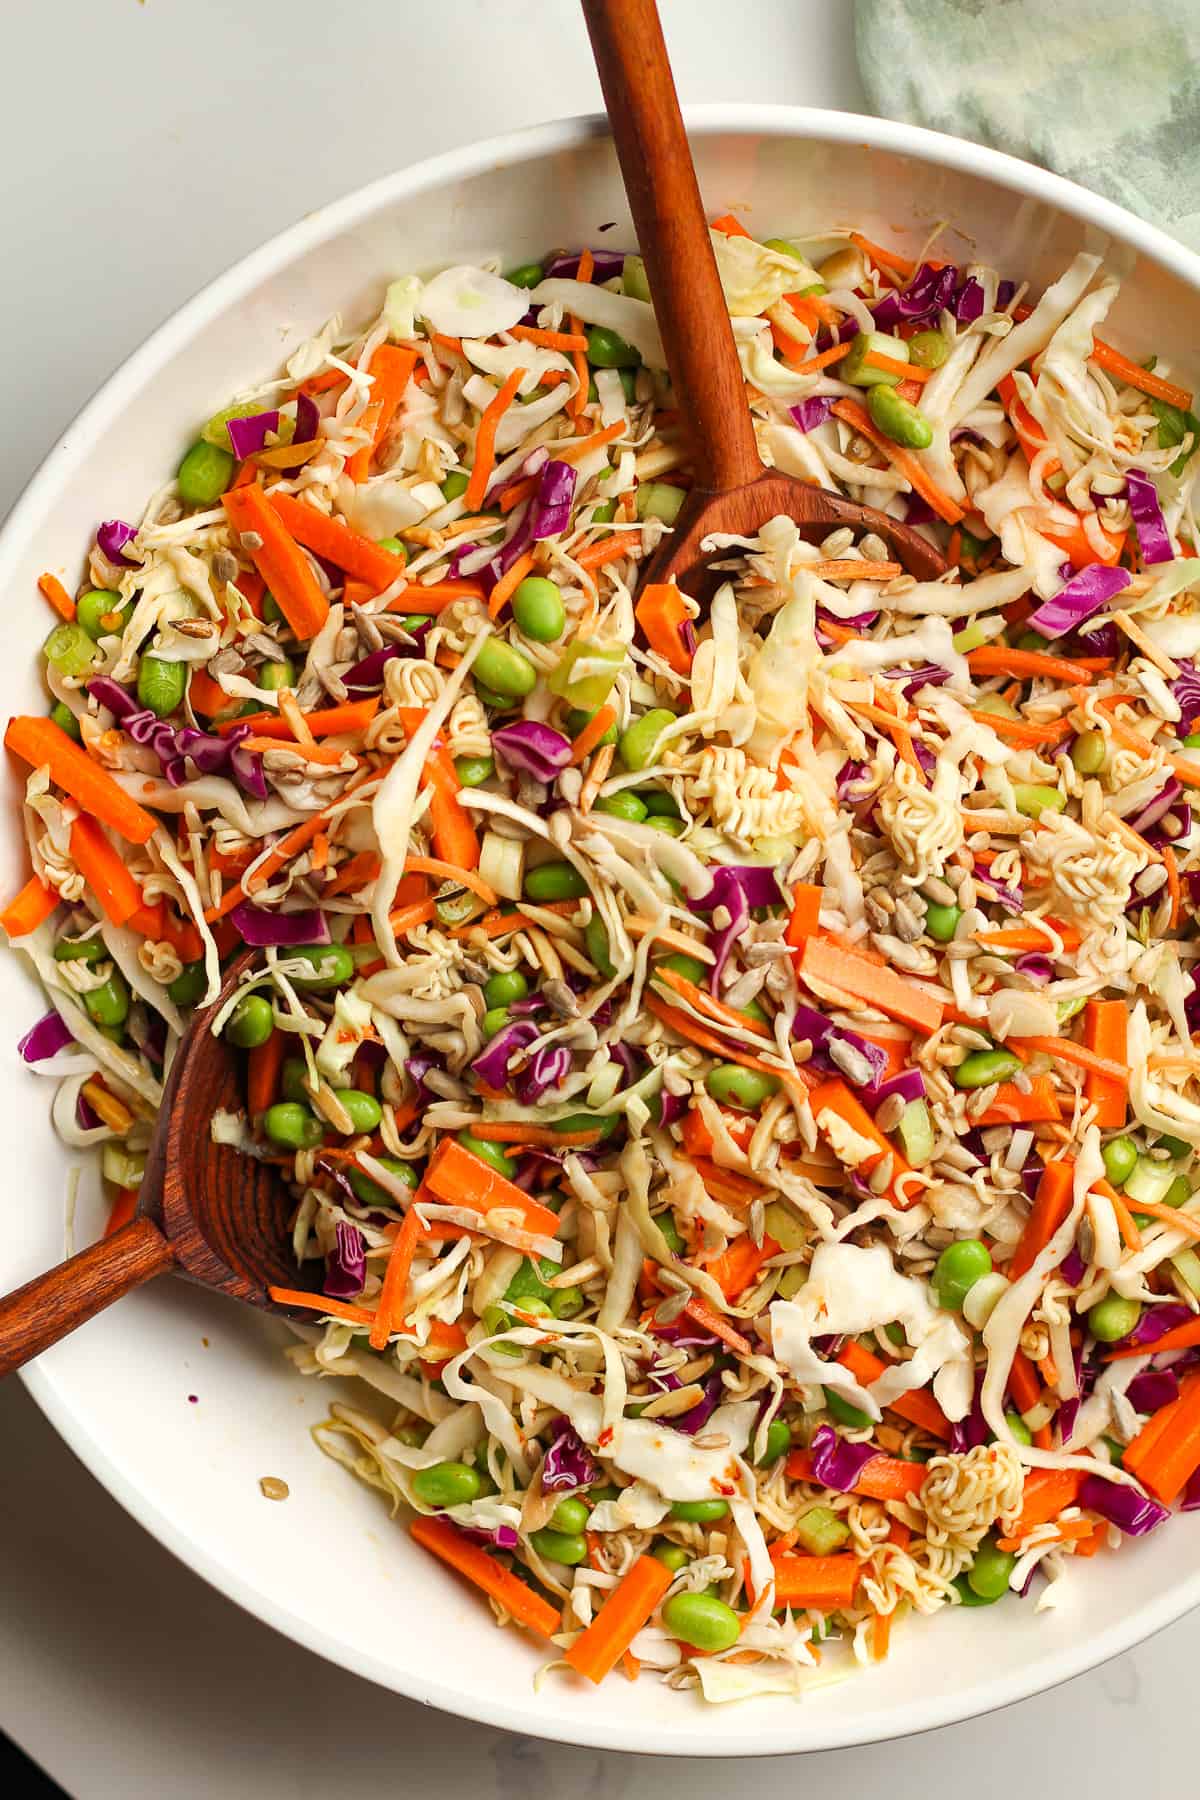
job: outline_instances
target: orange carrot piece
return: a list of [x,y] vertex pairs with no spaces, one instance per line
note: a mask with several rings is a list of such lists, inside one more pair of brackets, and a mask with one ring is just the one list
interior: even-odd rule
[[1022,1415],[1031,1411],[1041,1402],[1042,1392],[1038,1376],[1033,1364],[1023,1351],[1017,1350],[1014,1356],[1008,1383],[1009,1389],[1018,1410]]
[[[1125,747],[1146,758],[1152,755],[1157,746],[1139,732],[1116,718],[1110,718],[1109,723],[1111,734]],[[1167,754],[1166,765],[1182,784],[1200,787],[1200,759]]]
[[769,1027],[764,1023],[754,1020],[719,1001],[675,970],[661,967],[654,971],[654,978],[663,982],[719,1026],[743,1030],[773,1042]]
[[484,1214],[499,1208],[515,1211],[525,1231],[553,1238],[558,1228],[557,1216],[452,1139],[442,1138],[426,1167],[425,1182],[432,1194],[445,1203],[466,1207]]
[[490,617],[494,619],[498,618],[503,609],[520,584],[530,573],[534,567],[534,557],[532,552],[527,552],[517,558],[496,583],[488,602],[488,612]]
[[648,584],[642,588],[635,610],[635,616],[650,648],[660,656],[676,674],[690,678],[693,657],[685,647],[681,633],[683,626],[691,620],[683,595],[675,582]]
[[472,1135],[482,1141],[554,1148],[578,1147],[593,1144],[599,1140],[601,1133],[600,1129],[568,1132],[561,1132],[552,1127],[538,1125],[525,1121],[493,1121],[477,1120],[470,1127]]
[[423,1224],[416,1206],[412,1205],[406,1213],[392,1245],[379,1298],[369,1336],[370,1347],[377,1351],[385,1349],[391,1334],[402,1326],[406,1293],[415,1251],[423,1231]]
[[1031,1077],[1029,1092],[1025,1092],[1011,1083],[998,1084],[992,1105],[974,1121],[981,1127],[1005,1124],[1021,1124],[1060,1121],[1062,1113],[1051,1078],[1047,1076]]
[[[280,1305],[310,1310],[360,1326],[372,1326],[374,1319],[374,1313],[358,1306],[322,1295],[302,1290],[294,1290],[277,1286],[268,1286],[268,1293],[271,1299]],[[276,1032],[275,1037],[281,1037],[282,1033]]]
[[37,876],[32,876],[0,915],[0,924],[11,939],[26,935],[33,931],[53,913],[59,904],[59,894],[43,883]]
[[575,563],[583,569],[591,570],[635,552],[641,548],[642,540],[640,533],[627,531],[615,533],[585,548],[574,556]]
[[[212,677],[208,676],[204,670],[194,669],[190,676],[188,686],[188,697],[195,712],[212,720],[223,711],[240,706],[241,702],[237,698],[226,693]],[[228,727],[232,728],[233,721],[227,721]]]
[[[320,709],[303,715],[307,727],[315,738],[359,733],[364,730],[379,709],[380,697],[376,695],[366,699]],[[248,725],[255,736],[277,740],[293,739],[294,734],[290,721],[275,713],[264,711],[260,713],[244,715],[237,719],[219,722],[216,729],[220,735],[227,735],[238,727]]]
[[805,573],[819,578],[828,580],[851,579],[890,580],[903,572],[903,565],[897,562],[862,559],[836,559],[829,561],[804,564]]
[[1009,1039],[1009,1047],[1020,1053],[1041,1054],[1075,1064],[1087,1071],[1092,1071],[1125,1088],[1128,1084],[1129,1072],[1125,1065],[1099,1055],[1067,1038],[1033,1036]]
[[1119,380],[1141,392],[1165,402],[1185,412],[1191,409],[1193,397],[1191,393],[1143,368],[1100,339],[1094,339],[1091,360]]
[[[1085,1047],[1110,1061],[1125,1065],[1128,1009],[1123,1000],[1104,1001],[1090,1000],[1084,1009],[1083,1034]],[[1085,1074],[1084,1090],[1086,1099],[1095,1106],[1095,1123],[1104,1130],[1125,1125],[1127,1110],[1127,1084],[1113,1080],[1092,1069]]]
[[616,719],[616,710],[611,704],[605,704],[596,711],[574,740],[570,761],[572,765],[580,765],[600,742]]
[[75,800],[84,813],[113,829],[130,843],[145,844],[158,827],[158,821],[135,801],[49,717],[17,716],[9,722],[4,741],[6,746],[34,769],[47,766],[52,782]]
[[[857,1477],[853,1491],[860,1496],[882,1500],[906,1500],[917,1492],[925,1481],[926,1469],[923,1463],[911,1462],[879,1454],[865,1464]],[[785,1467],[790,1479],[819,1483],[813,1471],[812,1454],[810,1450],[794,1450],[789,1454]]]
[[1020,1540],[1033,1530],[1056,1519],[1060,1513],[1075,1504],[1084,1478],[1081,1471],[1047,1469],[1029,1471],[1024,1480],[1021,1513],[1010,1535],[1011,1539]]
[[1126,533],[1116,534],[1102,530],[1099,534],[1104,547],[1098,552],[1081,522],[1066,530],[1045,528],[1042,535],[1063,551],[1068,559],[1077,567],[1083,567],[1098,561],[1114,567],[1119,561],[1126,541]]
[[495,464],[494,447],[496,432],[501,418],[510,406],[527,371],[523,369],[513,369],[482,415],[476,436],[474,461],[466,490],[463,495],[465,511],[476,512],[482,507]]
[[819,928],[819,916],[824,890],[815,884],[799,883],[792,888],[793,900],[792,909],[785,931],[785,941],[796,950],[802,950],[806,940],[814,935]]
[[246,1083],[248,1113],[252,1120],[257,1117],[274,1103],[279,1093],[281,1073],[286,1051],[287,1034],[276,1028],[266,1042],[248,1052]]
[[[341,521],[318,512],[316,508],[293,496],[272,493],[269,506],[290,536],[314,554],[332,563],[351,577],[373,584],[378,593],[405,574],[405,561],[364,535],[352,530]],[[267,575],[268,584],[275,593],[274,584]]]
[[775,1607],[807,1608],[828,1612],[838,1611],[852,1606],[862,1567],[854,1554],[815,1556],[786,1553],[773,1560],[775,1572]]
[[561,1614],[546,1600],[479,1545],[473,1543],[449,1522],[441,1518],[425,1516],[412,1519],[409,1532],[417,1543],[494,1600],[520,1625],[542,1637],[548,1638],[561,1629]]
[[641,1555],[614,1589],[610,1590],[591,1623],[565,1653],[565,1660],[581,1675],[597,1685],[613,1669],[659,1605],[674,1579],[673,1573],[654,1557]]
[[933,371],[885,355],[872,350],[867,353],[863,359],[866,365],[899,376],[902,384],[908,380],[920,386],[930,379]]
[[766,1233],[761,1245],[757,1245],[748,1233],[735,1239],[723,1253],[707,1265],[707,1273],[715,1280],[727,1299],[734,1300],[756,1279],[767,1259],[779,1253],[780,1245]]
[[113,848],[94,819],[81,815],[72,824],[70,836],[71,855],[106,916],[117,926],[125,925],[142,904],[141,891],[125,864],[119,852]]
[[1179,1398],[1154,1415],[1125,1451],[1124,1466],[1156,1498],[1169,1505],[1177,1498],[1200,1465],[1200,1372],[1193,1372],[1183,1379]]
[[[949,1441],[952,1434],[950,1423],[937,1401],[925,1390],[913,1390],[889,1403],[888,1409],[943,1441]],[[838,1354],[837,1361],[848,1369],[861,1386],[867,1386],[884,1373],[889,1365],[856,1340],[849,1338]]]
[[136,1189],[120,1188],[115,1198],[103,1229],[103,1238],[107,1239],[113,1236],[134,1218],[136,1212],[138,1193]]
[[1083,662],[1043,652],[992,646],[983,646],[967,653],[967,660],[972,673],[978,676],[1010,675],[1020,678],[1045,678],[1062,682],[1087,684],[1092,679],[1092,670]]
[[76,604],[61,582],[52,573],[46,572],[39,577],[37,584],[41,593],[63,620],[70,622],[76,618]]
[[1023,1231],[1006,1272],[1014,1282],[1028,1272],[1039,1254],[1045,1249],[1067,1216],[1072,1203],[1074,1172],[1074,1161],[1058,1160],[1046,1164],[1039,1181],[1032,1206]]
[[371,442],[354,453],[346,465],[347,475],[358,484],[367,478],[371,460],[381,447],[403,398],[417,359],[416,352],[385,343],[378,346],[372,356],[368,371],[373,378],[370,400],[359,423],[372,433]]
[[943,1003],[919,985],[887,968],[870,963],[856,952],[832,944],[824,939],[814,936],[806,939],[799,969],[806,978],[826,984],[870,1005],[922,1033],[930,1034],[939,1028],[943,1019]]
[[693,1165],[703,1184],[713,1198],[733,1207],[749,1207],[756,1200],[761,1198],[764,1190],[761,1183],[723,1167],[710,1160],[703,1153],[693,1157]]
[[1037,724],[1023,720],[1010,719],[1004,715],[972,708],[969,714],[974,720],[989,727],[1001,738],[1019,747],[1035,748],[1059,744],[1072,734],[1073,727],[1065,717]]
[[[1143,1247],[1141,1233],[1125,1198],[1105,1178],[1099,1178],[1093,1184],[1094,1190],[1103,1194],[1109,1201],[1116,1217],[1120,1234],[1126,1248],[1135,1253]],[[1160,1207],[1157,1215],[1173,1222],[1177,1216],[1172,1208]],[[1148,1202],[1147,1209],[1158,1206],[1158,1202]],[[1200,1236],[1200,1222],[1195,1227],[1196,1236]]]
[[809,1103],[819,1130],[828,1137],[821,1122],[823,1113],[832,1113],[858,1136],[875,1145],[874,1153],[860,1164],[861,1171],[868,1176],[886,1156],[892,1162],[892,1172],[885,1191],[898,1207],[904,1208],[913,1203],[915,1195],[906,1195],[900,1184],[903,1177],[911,1173],[910,1166],[880,1130],[845,1081],[833,1076],[813,1089],[809,1096]]
[[[973,933],[973,940],[992,949],[1021,953],[1050,950],[1050,939],[1044,931],[1032,926],[1000,928]],[[1048,918],[1047,922],[1062,940],[1064,951],[1069,952],[1079,948],[1081,936],[1078,928],[1057,920]]]
[[873,242],[858,232],[850,232],[849,241],[862,251],[880,267],[898,275],[907,281],[912,277],[916,269],[916,264],[893,251],[884,248]]
[[724,235],[745,238],[750,238],[751,234],[731,212],[711,219],[711,229]]
[[[386,611],[394,612],[436,615],[457,600],[466,598],[484,600],[483,588],[478,580],[470,578],[454,578],[446,577],[432,583],[413,583],[387,604]],[[372,594],[381,591],[383,584],[372,588]]]
[[404,868],[406,873],[426,874],[443,881],[453,881],[470,889],[487,905],[496,905],[497,897],[493,889],[471,868],[437,858],[411,855],[405,858]]
[[509,335],[519,341],[532,343],[542,348],[563,352],[586,351],[588,347],[587,337],[583,334],[557,332],[519,324],[510,328]]
[[[329,604],[306,557],[275,505],[269,502],[262,486],[256,482],[229,490],[221,499],[237,547],[244,549],[263,578],[297,638],[306,642],[316,635],[328,616]],[[299,510],[312,513],[313,509],[306,506]]]
[[923,466],[911,452],[899,446],[879,431],[864,409],[856,401],[838,400],[832,406],[833,413],[874,444],[904,476],[914,491],[921,495],[939,516],[952,525],[959,523],[964,516],[963,509],[933,481]]
[[780,1072],[758,1058],[743,1052],[739,1046],[733,1046],[702,1027],[679,1009],[672,1006],[655,993],[647,989],[644,995],[644,1003],[647,1008],[684,1038],[728,1061],[736,1062],[744,1066],[777,1076]]

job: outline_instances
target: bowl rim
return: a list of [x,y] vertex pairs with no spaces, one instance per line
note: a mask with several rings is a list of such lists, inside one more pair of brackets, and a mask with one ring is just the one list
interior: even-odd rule
[[[1036,1658],[1019,1671],[978,1684],[965,1695],[931,1694],[922,1704],[908,1706],[902,1727],[877,1710],[838,1719],[815,1706],[780,1708],[767,1730],[758,1708],[749,1727],[727,1729],[722,1710],[695,1743],[662,1745],[652,1723],[597,1716],[594,1727],[548,1716],[531,1690],[527,1702],[459,1692],[448,1684],[406,1675],[372,1654],[357,1652],[235,1572],[174,1518],[147,1500],[76,1407],[50,1367],[34,1361],[20,1373],[29,1394],[68,1446],[115,1500],[181,1561],[245,1610],[319,1656],[382,1687],[479,1723],[594,1748],[703,1757],[766,1755],[845,1748],[899,1738],[984,1715],[1097,1668],[1200,1606],[1200,1570],[1097,1635]],[[460,146],[391,173],[323,205],[278,233],[194,293],[106,378],[46,455],[0,526],[0,584],[10,578],[20,542],[38,525],[47,499],[85,458],[94,439],[119,415],[137,389],[207,323],[289,262],[382,209],[430,189],[568,150],[610,134],[604,114],[572,115]],[[929,129],[867,115],[800,106],[715,102],[685,106],[687,128],[698,137],[746,135],[814,140],[897,153],[983,178],[1072,215],[1154,259],[1200,293],[1200,255],[1114,202],[1014,156]]]

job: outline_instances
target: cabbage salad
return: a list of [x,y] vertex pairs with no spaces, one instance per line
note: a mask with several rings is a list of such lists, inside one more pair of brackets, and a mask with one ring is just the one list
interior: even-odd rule
[[917,582],[871,533],[806,541],[787,517],[709,546],[719,585],[705,609],[674,585],[637,582],[689,491],[688,454],[640,259],[601,249],[395,280],[365,331],[332,320],[271,380],[218,411],[136,521],[104,521],[73,592],[48,573],[47,714],[13,719],[5,742],[28,767],[23,809],[33,874],[2,920],[41,978],[52,1009],[22,1043],[68,1146],[100,1146],[116,1228],[132,1211],[166,1071],[193,1010],[215,1002],[229,958],[255,953],[210,1022],[244,1056],[245,1105],[204,1123],[218,1141],[279,1166],[294,1195],[295,1284],[271,1292],[297,1326],[296,1368],[341,1378],[317,1443],[409,1518],[411,1535],[574,1679],[648,1675],[715,1701],[804,1690],[887,1656],[896,1625],[947,1606],[1055,1605],[1084,1557],[1106,1558],[1200,1499],[1200,1055],[1194,1047],[1200,849],[1190,795],[1200,781],[1200,620],[1192,398],[1153,356],[1135,362],[1100,336],[1119,284],[1082,252],[1043,293],[927,253],[916,265],[854,233],[758,243],[731,217],[712,232],[763,456],[788,472],[917,525],[946,555],[944,578]]

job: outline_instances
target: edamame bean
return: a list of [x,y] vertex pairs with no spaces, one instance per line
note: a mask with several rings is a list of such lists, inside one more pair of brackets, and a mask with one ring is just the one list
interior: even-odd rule
[[1000,1550],[993,1538],[985,1537],[976,1550],[974,1560],[967,1574],[968,1585],[980,1600],[993,1601],[1001,1598],[1008,1590],[1010,1577],[1016,1561],[1014,1554]]
[[767,1429],[765,1445],[762,1456],[756,1459],[757,1466],[766,1466],[776,1461],[791,1448],[791,1431],[784,1420],[777,1418],[772,1420]]
[[439,1509],[470,1503],[479,1497],[481,1486],[480,1476],[475,1469],[464,1463],[456,1461],[444,1461],[414,1472],[411,1481],[413,1495],[420,1503]]
[[670,970],[696,985],[707,983],[710,969],[699,959],[682,953],[673,953],[656,964],[657,969]]
[[488,1008],[506,1006],[528,997],[529,985],[526,976],[518,969],[498,971],[489,977],[483,987],[483,997]]
[[536,902],[557,901],[582,897],[590,892],[586,880],[572,864],[563,861],[542,863],[527,871],[524,880],[524,894],[530,900]]
[[70,961],[80,961],[92,967],[107,958],[108,952],[102,936],[96,935],[82,939],[60,938],[53,948],[53,959],[61,962]]
[[307,1085],[307,1066],[302,1057],[287,1057],[283,1064],[280,1077],[280,1090],[285,1100],[307,1105],[311,1097]]
[[715,1522],[727,1516],[729,1509],[728,1502],[720,1498],[692,1501],[677,1501],[672,1503],[670,1508],[672,1516],[685,1522],[706,1524]]
[[462,757],[455,760],[455,768],[460,784],[464,787],[472,788],[480,786],[495,774],[495,764],[492,757]]
[[570,1319],[576,1316],[583,1308],[586,1302],[582,1289],[576,1286],[551,1290],[550,1309],[553,1316],[558,1319]]
[[[641,791],[639,796],[645,807],[647,815],[652,816],[676,818],[680,817],[679,807],[670,791],[665,789],[650,788]],[[794,854],[794,846],[789,844],[786,854],[790,859]]]
[[662,1609],[663,1624],[671,1635],[696,1648],[710,1654],[729,1649],[739,1639],[741,1622],[733,1609],[719,1599],[706,1594],[681,1593],[668,1598]]
[[867,390],[867,411],[881,432],[892,441],[904,447],[916,449],[927,448],[933,441],[932,425],[915,405],[901,397],[890,387],[876,384]]
[[194,444],[184,457],[177,471],[177,480],[180,498],[186,506],[205,507],[215,504],[230,485],[236,466],[236,459],[230,451],[208,443],[201,439]]
[[959,906],[936,903],[928,903],[924,922],[929,936],[937,942],[949,942],[953,940],[957,927],[962,915]]
[[77,621],[61,623],[53,628],[43,643],[43,653],[50,664],[65,677],[79,677],[92,667],[97,653],[95,641]]
[[537,642],[553,642],[561,636],[565,626],[565,610],[560,589],[556,583],[544,577],[528,576],[520,583],[513,594],[512,603],[513,616],[518,628],[528,637]]
[[544,278],[544,270],[542,264],[535,262],[529,262],[518,266],[508,272],[503,278],[515,286],[529,289],[539,285]]
[[1132,1172],[1137,1162],[1138,1152],[1135,1143],[1127,1136],[1122,1136],[1109,1141],[1103,1146],[1101,1154],[1108,1180],[1119,1188]]
[[119,594],[113,591],[92,589],[80,596],[76,604],[76,621],[92,639],[97,640],[103,636],[112,634],[120,630],[127,615]]
[[448,473],[441,485],[441,490],[446,501],[449,502],[463,495],[469,485],[469,475],[465,472],[456,470]]
[[659,831],[666,835],[677,837],[682,836],[686,828],[685,822],[681,819],[658,815],[650,815],[645,822],[649,828]]
[[835,1388],[827,1386],[824,1390],[825,1408],[835,1420],[851,1429],[865,1429],[873,1423],[870,1417],[865,1411],[854,1406]]
[[379,1125],[383,1116],[380,1105],[374,1096],[360,1090],[350,1089],[334,1089],[335,1096],[350,1117],[353,1132],[357,1134],[373,1132]]
[[993,1604],[995,1600],[982,1598],[970,1587],[967,1572],[955,1577],[952,1583],[960,1598],[960,1604],[966,1607],[979,1607]]
[[79,721],[69,706],[62,702],[56,702],[51,709],[49,716],[52,722],[77,743],[82,741]]
[[1098,1341],[1109,1343],[1125,1338],[1136,1326],[1140,1318],[1142,1308],[1139,1302],[1111,1292],[1089,1310],[1085,1316],[1086,1327]]
[[518,1170],[515,1160],[506,1155],[500,1146],[489,1141],[478,1139],[471,1132],[463,1130],[457,1134],[457,1140],[460,1145],[505,1178],[511,1180]]
[[183,662],[165,660],[151,654],[143,654],[140,660],[137,681],[138,700],[158,716],[164,718],[175,712],[182,703],[187,684],[189,666]]
[[312,945],[289,947],[283,954],[289,963],[299,961],[310,966],[302,971],[289,973],[289,978],[294,986],[305,991],[328,991],[353,978],[355,971],[354,958],[344,946],[331,944],[326,946]]
[[124,1024],[130,1008],[130,991],[124,977],[118,969],[114,968],[112,973],[103,984],[84,993],[83,998],[86,1011],[97,1024],[103,1027],[116,1027]]
[[673,1573],[678,1573],[692,1560],[689,1552],[681,1546],[664,1539],[652,1548],[651,1555]]
[[253,1049],[266,1043],[275,1029],[272,1005],[263,995],[252,993],[244,996],[233,1010],[225,1026],[224,1035],[238,1048]]
[[294,688],[296,684],[296,671],[290,659],[286,658],[279,661],[266,662],[259,670],[257,685],[268,692]]
[[1014,784],[1013,791],[1018,812],[1036,820],[1044,810],[1062,811],[1066,804],[1066,796],[1057,789],[1038,784]]
[[[394,1195],[352,1164],[342,1166],[353,1190],[362,1203],[373,1206],[392,1206],[396,1204]],[[412,1166],[389,1156],[379,1156],[375,1160],[405,1186],[415,1191],[420,1184],[420,1176]]]
[[276,1102],[264,1112],[262,1122],[265,1135],[272,1141],[287,1149],[302,1150],[315,1148],[323,1139],[323,1130],[320,1122],[308,1107],[293,1101]]
[[537,681],[537,671],[530,659],[502,639],[491,637],[482,647],[472,667],[475,680],[506,704],[513,698],[522,698],[531,692]]
[[576,1566],[587,1559],[587,1538],[582,1534],[570,1534],[547,1528],[533,1532],[530,1536],[530,1542],[535,1551],[547,1560],[569,1566]]
[[653,765],[658,740],[664,731],[675,722],[675,714],[664,708],[653,708],[628,725],[620,737],[618,749],[621,760],[629,771],[638,771]]
[[961,1089],[973,1089],[985,1087],[1008,1078],[1021,1067],[1020,1059],[1011,1051],[996,1049],[969,1053],[963,1061],[950,1071],[954,1084]]
[[943,1250],[934,1269],[933,1286],[939,1306],[947,1310],[960,1310],[967,1294],[976,1282],[992,1272],[992,1259],[985,1245],[977,1239],[963,1239],[949,1245]]
[[585,946],[589,957],[602,976],[607,980],[612,979],[616,973],[610,957],[608,933],[603,921],[598,913],[593,913],[585,929]]
[[194,1006],[207,989],[207,978],[204,961],[199,960],[184,966],[179,975],[167,985],[168,998],[177,1006],[186,1007]]
[[[585,711],[581,709],[571,709],[567,714],[565,723],[568,734],[574,739],[579,736],[594,716],[594,712]],[[616,743],[618,735],[617,727],[615,721],[608,728],[599,741],[597,747]]]
[[743,1110],[757,1110],[763,1102],[778,1090],[780,1084],[777,1077],[730,1063],[723,1063],[715,1066],[705,1077],[705,1086],[710,1095],[721,1104],[728,1104]]
[[1191,733],[1184,737],[1182,741],[1184,746],[1190,748],[1200,748],[1200,733]]
[[480,1025],[485,1038],[489,1039],[494,1036],[509,1023],[509,1009],[505,1006],[487,1009]]
[[607,796],[601,796],[594,802],[594,810],[634,822],[642,822],[648,817],[648,810],[642,799],[630,790],[622,790]]
[[940,331],[926,330],[917,333],[908,340],[909,360],[915,366],[932,369],[941,367],[947,359],[950,347],[947,339]]
[[615,331],[598,325],[593,325],[587,328],[586,334],[588,342],[587,359],[594,367],[613,368],[636,368],[641,362],[641,354]]
[[1090,730],[1079,734],[1071,748],[1071,759],[1076,769],[1082,774],[1088,775],[1100,772],[1105,766],[1107,759],[1106,743],[1102,733]]

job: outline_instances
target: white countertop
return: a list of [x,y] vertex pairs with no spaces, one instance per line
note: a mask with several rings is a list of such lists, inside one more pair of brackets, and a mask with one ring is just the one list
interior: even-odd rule
[[[299,215],[398,166],[471,139],[600,105],[576,0],[336,0],[61,0],[10,11],[0,162],[5,171],[5,278],[0,284],[0,340],[8,346],[6,429],[0,447],[0,515],[7,510],[45,451],[114,366],[200,285]],[[0,1387],[0,1596],[0,1725],[73,1796],[290,1797],[372,1789],[444,1798],[587,1793],[599,1800],[726,1796],[732,1770],[727,1762],[680,1764],[549,1745],[427,1712],[320,1661],[247,1616],[175,1561],[74,1460],[15,1381]],[[1200,1663],[1200,1613],[1090,1676],[991,1717],[890,1746],[759,1763],[753,1775],[767,1799],[829,1783],[836,1791],[998,1800],[1097,1790],[1153,1796],[1194,1790],[1194,1670]],[[847,0],[661,0],[683,100],[753,99],[863,109]]]

